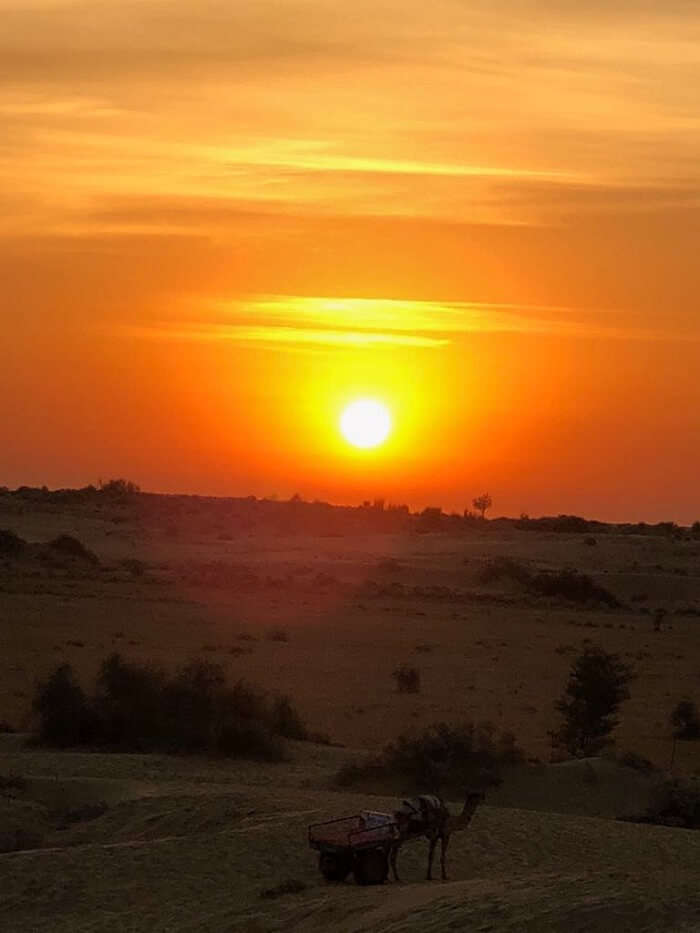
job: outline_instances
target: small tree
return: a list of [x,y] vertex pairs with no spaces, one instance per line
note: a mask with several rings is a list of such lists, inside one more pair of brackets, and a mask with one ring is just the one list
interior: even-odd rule
[[667,610],[662,607],[657,607],[654,611],[654,631],[658,632],[662,631],[663,622],[667,614]]
[[670,766],[672,769],[675,761],[676,745],[678,740],[687,741],[700,740],[700,716],[696,705],[693,701],[686,699],[680,701],[672,711],[670,719],[672,730],[673,743]]
[[89,743],[94,738],[96,719],[87,696],[76,679],[72,667],[66,663],[55,669],[46,682],[38,683],[33,703],[33,707],[39,718],[39,739],[50,746],[65,747]]
[[420,671],[416,668],[406,664],[402,664],[392,672],[392,677],[396,680],[398,692],[403,693],[416,693],[420,692]]
[[633,676],[632,669],[615,654],[610,654],[598,647],[587,647],[581,655],[573,662],[567,686],[561,698],[556,704],[556,709],[562,714],[564,721],[558,731],[551,734],[555,744],[563,745],[572,756],[583,757],[598,753],[610,740],[610,735],[618,723],[615,714],[624,700],[629,698],[628,684]]
[[485,493],[473,499],[472,505],[480,514],[481,519],[484,520],[486,511],[492,506],[492,497],[487,493]]

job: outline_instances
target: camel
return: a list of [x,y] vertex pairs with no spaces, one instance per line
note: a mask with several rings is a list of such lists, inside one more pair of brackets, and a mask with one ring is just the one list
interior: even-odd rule
[[394,819],[398,827],[399,837],[390,849],[390,865],[396,882],[400,880],[397,873],[397,859],[399,851],[404,842],[415,838],[426,837],[429,842],[427,880],[432,880],[432,867],[435,849],[439,839],[441,846],[441,866],[442,880],[447,880],[445,859],[451,833],[467,828],[476,810],[486,795],[482,791],[467,792],[463,812],[457,816],[453,816],[442,799],[434,795],[423,795],[403,802],[401,808],[394,812]]

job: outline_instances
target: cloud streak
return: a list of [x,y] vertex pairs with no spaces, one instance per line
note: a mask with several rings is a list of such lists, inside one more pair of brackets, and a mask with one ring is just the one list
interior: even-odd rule
[[122,334],[137,338],[195,341],[224,341],[243,346],[256,346],[278,350],[315,349],[364,349],[398,348],[441,349],[460,339],[481,334],[519,334],[576,338],[597,337],[612,339],[656,339],[661,335],[642,326],[631,326],[620,313],[605,311],[584,311],[566,307],[524,306],[501,304],[278,295],[256,297],[243,301],[218,303],[205,320],[160,322],[149,325],[129,325],[121,329]]

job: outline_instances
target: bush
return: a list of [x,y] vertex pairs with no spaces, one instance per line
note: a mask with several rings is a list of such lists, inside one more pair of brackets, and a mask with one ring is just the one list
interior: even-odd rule
[[305,740],[309,737],[307,730],[298,712],[293,706],[289,697],[283,695],[275,698],[271,711],[271,728],[274,734],[290,739],[299,740]]
[[397,690],[401,693],[416,693],[420,692],[420,671],[416,668],[403,664],[393,671],[392,676],[395,680],[397,684]]
[[86,744],[94,739],[96,731],[96,719],[93,708],[86,695],[76,680],[71,664],[62,664],[54,671],[47,681],[38,685],[32,707],[39,716],[39,740],[48,745],[64,747]]
[[99,727],[99,743],[135,751],[146,751],[156,746],[163,734],[163,691],[166,675],[152,666],[144,666],[125,661],[119,654],[114,653],[101,663],[97,678],[94,704]]
[[572,602],[581,603],[603,603],[612,608],[618,608],[620,604],[616,597],[605,588],[597,584],[587,575],[579,573],[572,569],[564,569],[555,573],[541,573],[534,574],[524,565],[510,558],[498,557],[487,562],[478,575],[479,583],[488,584],[504,579],[509,579],[519,584],[535,595],[553,598],[562,597]]
[[628,683],[632,678],[632,670],[616,654],[609,654],[599,647],[588,646],[580,656],[573,662],[568,683],[562,698],[556,703],[556,709],[562,714],[564,721],[558,731],[551,734],[555,744],[564,746],[571,755],[582,757],[598,754],[610,741],[610,735],[617,724],[614,715],[623,701],[629,697]]
[[646,812],[641,816],[634,821],[690,829],[700,829],[700,782],[697,778],[685,780],[676,778],[665,781],[656,786],[652,792],[651,800]]
[[16,732],[15,728],[6,720],[0,720],[0,734],[12,734]]
[[75,537],[68,535],[61,535],[49,542],[48,547],[53,551],[65,556],[86,561],[94,564],[98,564],[98,559],[94,553],[88,549]]
[[116,479],[111,479],[105,483],[100,482],[99,487],[100,494],[111,498],[128,498],[137,494],[141,491],[139,486],[135,482],[121,478]]
[[622,766],[632,769],[644,774],[651,774],[655,769],[654,764],[648,759],[632,751],[628,751],[621,756],[619,761]]
[[373,756],[362,762],[346,765],[337,775],[338,784],[348,785],[360,782],[389,782],[400,785],[404,792],[441,792],[452,789],[461,794],[466,787],[483,786],[498,783],[497,775],[503,767],[522,761],[523,755],[511,733],[496,734],[492,726],[486,723],[477,725],[467,723],[457,726],[440,723],[430,727],[418,735],[403,735],[385,747],[379,755]]
[[242,680],[228,686],[222,666],[204,661],[192,661],[170,677],[156,667],[126,661],[118,654],[111,654],[100,666],[93,696],[88,698],[76,682],[68,664],[58,668],[45,686],[40,684],[34,704],[40,718],[39,739],[47,744],[60,746],[90,744],[125,751],[201,752],[278,760],[284,756],[283,738],[308,739],[306,727],[289,697],[279,696],[272,701]]
[[693,701],[687,699],[679,702],[671,714],[671,722],[673,729],[673,734],[674,738],[687,741],[700,739],[700,719],[696,705]]
[[530,586],[532,579],[532,575],[528,568],[519,562],[507,557],[497,557],[486,562],[478,575],[478,581],[486,585],[505,579],[509,579],[526,587]]
[[8,529],[0,529],[0,557],[15,558],[19,557],[25,549],[27,543],[13,531]]
[[530,583],[530,588],[539,595],[550,597],[562,597],[572,602],[583,603],[602,603],[607,605],[611,608],[618,608],[620,604],[616,597],[605,588],[595,583],[588,575],[580,574],[574,570],[566,569],[554,574],[540,573],[533,577]]

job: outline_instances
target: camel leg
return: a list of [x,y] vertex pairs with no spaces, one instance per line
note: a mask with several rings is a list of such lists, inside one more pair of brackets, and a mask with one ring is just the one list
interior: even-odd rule
[[400,882],[397,871],[397,861],[399,846],[397,845],[391,848],[390,853],[389,859],[391,868],[393,872],[395,882]]
[[429,837],[429,854],[428,863],[427,880],[430,881],[432,880],[432,867],[434,855],[435,850],[437,842],[437,837],[433,835]]
[[446,853],[449,843],[450,835],[441,835],[441,865],[442,879],[443,881],[447,880],[446,867]]

